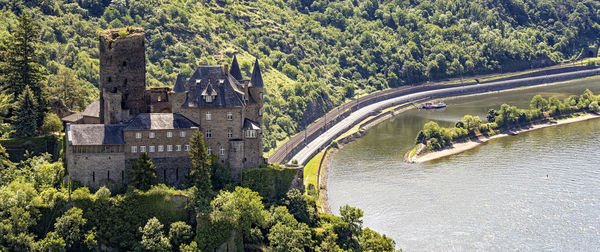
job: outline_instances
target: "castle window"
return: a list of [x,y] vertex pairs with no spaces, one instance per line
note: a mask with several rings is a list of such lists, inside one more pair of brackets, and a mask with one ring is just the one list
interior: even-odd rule
[[263,112],[263,111],[262,107],[259,111],[259,116],[262,116]]
[[128,66],[127,65],[126,61],[123,61],[122,66],[124,67]]
[[225,150],[222,146],[220,149],[220,155],[223,156],[225,155]]
[[177,167],[176,169],[176,180],[178,181],[179,180],[178,169]]
[[94,183],[95,181],[95,172],[92,172],[92,179]]
[[263,98],[263,93],[262,92],[260,93],[259,94],[260,99],[262,102]]
[[167,137],[170,138],[173,136],[173,132],[167,132]]
[[246,138],[256,138],[256,130],[247,130],[246,133]]
[[227,112],[227,120],[233,120],[233,116],[232,112]]
[[112,82],[112,81],[111,77],[108,77],[108,81],[109,83]]
[[157,98],[158,103],[159,102],[161,102],[161,97],[159,95]]
[[164,169],[163,172],[163,180],[167,181],[166,180],[167,178],[166,173],[166,169]]
[[137,139],[141,139],[142,137],[142,136],[141,132],[136,132],[135,135],[136,140]]
[[164,146],[163,145],[159,145],[158,148],[158,152],[163,152],[164,150]]
[[149,152],[155,152],[155,146],[149,146]]
[[173,146],[171,145],[167,145],[167,152],[169,152],[173,151]]
[[206,120],[209,121],[212,119],[212,116],[210,112],[206,112]]
[[140,146],[140,153],[142,153],[146,152],[146,146]]
[[180,133],[180,137],[183,137],[181,138],[186,137],[186,132],[185,131],[181,131]]
[[154,132],[150,132],[149,134],[149,138],[155,138],[155,133]]
[[190,150],[190,146],[191,145],[187,144],[185,145],[185,149],[183,150],[188,151]]
[[181,151],[181,145],[176,145],[176,151]]
[[137,146],[131,146],[131,153],[136,153],[137,151]]
[[231,129],[230,129],[228,129],[227,136],[228,138],[232,138],[232,134],[233,136],[232,131]]
[[211,103],[213,100],[213,96],[208,95],[204,97],[206,102],[209,103]]
[[208,148],[207,151],[208,154],[211,155],[212,155],[212,148]]
[[211,138],[212,137],[212,133],[211,130],[207,130],[206,133],[206,138]]

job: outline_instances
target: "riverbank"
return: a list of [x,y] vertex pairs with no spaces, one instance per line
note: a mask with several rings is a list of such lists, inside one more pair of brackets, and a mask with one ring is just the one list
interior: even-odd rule
[[437,151],[425,152],[419,153],[419,150],[414,151],[414,149],[405,156],[405,162],[414,163],[422,163],[457,154],[474,148],[493,139],[509,136],[513,136],[521,133],[553,126],[562,125],[571,123],[600,118],[600,115],[596,114],[586,114],[581,116],[559,120],[556,122],[546,122],[532,125],[518,129],[506,130],[499,134],[487,137],[488,136],[482,136],[472,139],[468,139],[464,142],[459,142],[452,144],[453,145]]

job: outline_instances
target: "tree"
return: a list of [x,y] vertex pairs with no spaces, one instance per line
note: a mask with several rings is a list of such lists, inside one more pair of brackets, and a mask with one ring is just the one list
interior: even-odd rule
[[590,111],[597,113],[599,113],[600,112],[600,108],[599,103],[598,101],[593,101],[595,102],[591,102],[589,106]]
[[56,114],[52,113],[46,113],[46,115],[44,118],[43,123],[41,129],[41,131],[45,133],[62,132],[63,128],[62,122],[59,117]]
[[233,226],[236,231],[246,240],[250,237],[250,232],[252,225],[260,226],[264,226],[266,222],[266,213],[262,200],[258,193],[246,188],[240,187],[236,187],[233,192],[221,191],[217,197],[211,202],[212,211],[210,216],[213,221],[222,221]]
[[51,232],[47,233],[45,238],[41,240],[36,243],[37,250],[43,252],[62,252],[66,251],[66,243],[64,239],[56,232]]
[[18,137],[28,137],[33,136],[37,133],[38,122],[37,124],[38,119],[36,110],[37,106],[37,103],[30,88],[27,85],[24,90],[18,98],[17,102],[14,106],[17,108],[13,117],[13,124],[16,130],[15,135]]
[[8,89],[10,93],[14,95],[14,97],[18,97],[29,87],[33,93],[36,101],[35,112],[35,119],[36,127],[40,126],[45,112],[47,111],[47,93],[44,81],[46,77],[46,71],[41,63],[42,57],[39,51],[40,46],[39,29],[33,17],[24,11],[17,19],[17,27],[6,41],[5,55],[5,60],[0,65],[2,76],[1,84],[3,89]]
[[493,109],[489,109],[488,112],[487,119],[489,123],[491,123],[495,122],[495,117],[499,115],[497,111]]
[[128,171],[128,175],[129,185],[141,190],[148,190],[153,185],[158,184],[159,180],[156,174],[156,168],[149,157],[147,153],[143,152],[145,153],[141,153],[138,159],[132,163],[132,167]]
[[359,238],[359,243],[363,251],[384,252],[395,251],[395,242],[391,239],[383,235],[383,236],[372,230],[366,227],[362,232]]
[[530,103],[530,108],[533,109],[539,109],[542,111],[546,111],[548,108],[548,101],[541,96],[542,95],[537,95],[533,97]]
[[62,101],[68,109],[80,111],[85,108],[87,96],[89,95],[87,90],[83,86],[82,81],[77,78],[75,71],[65,67],[61,67],[56,74],[50,80],[50,93],[52,97]]
[[142,234],[142,240],[140,243],[143,249],[149,251],[171,251],[171,245],[169,242],[168,238],[164,236],[163,227],[164,227],[156,217],[152,217],[154,218],[149,219],[144,227],[140,227],[139,230]]
[[88,219],[83,218],[83,211],[77,207],[73,207],[67,211],[60,217],[56,219],[56,223],[54,225],[56,233],[65,240],[66,244],[68,248],[72,247],[74,244],[83,242],[85,237],[83,229]]
[[427,138],[426,137],[423,131],[421,129],[418,134],[416,138],[416,144],[417,144],[424,143],[422,144],[426,143]]
[[292,189],[287,192],[286,196],[286,200],[284,201],[284,205],[288,207],[290,213],[300,222],[306,223],[310,225],[316,224],[315,222],[316,214],[313,208],[308,205],[307,200],[305,195],[301,193],[298,189]]
[[177,221],[179,222],[175,222],[171,223],[169,231],[169,239],[171,243],[172,247],[177,248],[191,240],[193,234],[192,229],[192,227],[181,221]]
[[296,222],[295,225],[286,225],[280,222],[273,226],[270,230],[268,235],[269,243],[269,251],[283,252],[292,251],[306,251],[305,247],[306,248],[310,246],[310,230],[305,223],[300,223]]
[[203,133],[198,129],[192,136],[190,140],[190,148],[189,153],[192,165],[192,169],[189,175],[190,180],[197,189],[196,194],[194,198],[196,207],[199,212],[204,213],[208,211],[210,206],[210,201],[213,195],[211,177],[211,159],[207,151],[206,144],[203,137]]

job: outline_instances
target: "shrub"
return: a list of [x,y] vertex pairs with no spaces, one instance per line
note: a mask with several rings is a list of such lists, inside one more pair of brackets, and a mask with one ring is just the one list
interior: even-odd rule
[[62,122],[58,116],[56,114],[52,113],[47,113],[44,118],[43,123],[41,128],[42,132],[48,134],[48,133],[61,132],[63,131],[63,127]]

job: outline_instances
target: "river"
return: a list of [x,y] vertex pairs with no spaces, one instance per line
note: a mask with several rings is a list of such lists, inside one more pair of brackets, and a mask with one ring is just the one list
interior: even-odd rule
[[433,120],[444,126],[450,126],[465,114],[478,115],[484,120],[489,108],[497,108],[503,103],[527,108],[532,95],[541,94],[545,97],[558,96],[561,100],[572,94],[580,94],[587,88],[600,95],[600,79],[574,81],[570,83],[523,89],[446,100],[448,108],[436,111],[409,110],[374,127],[362,138],[345,146],[335,155],[329,168],[328,195],[331,208],[336,215],[339,207],[346,204],[361,208],[365,213],[363,225],[387,235],[396,241],[397,247],[409,251],[480,250],[490,251],[505,250],[597,251],[600,247],[600,119],[547,128],[492,140],[476,148],[457,155],[422,164],[409,164],[402,161],[404,153],[413,146],[416,134],[427,121]]

